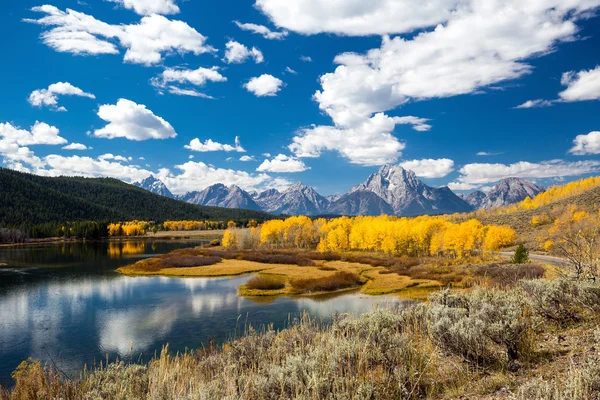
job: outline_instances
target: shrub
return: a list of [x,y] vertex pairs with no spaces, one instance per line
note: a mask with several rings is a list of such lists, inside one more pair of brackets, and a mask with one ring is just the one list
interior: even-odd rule
[[515,251],[514,255],[512,259],[512,262],[516,264],[520,264],[525,263],[529,261],[529,255],[528,251],[523,244],[519,244]]
[[278,278],[270,276],[257,275],[250,279],[246,284],[247,287],[251,289],[262,290],[277,290],[282,289],[286,286],[284,281]]
[[221,257],[211,256],[204,256],[182,255],[177,255],[173,254],[172,256],[166,257],[162,260],[162,268],[180,268],[213,265],[221,261]]
[[443,349],[470,359],[485,363],[496,361],[514,360],[528,355],[532,345],[531,336],[531,322],[526,311],[526,305],[515,291],[509,292],[480,288],[469,294],[452,294],[448,289],[430,296],[431,306],[428,313],[428,326],[431,336]]
[[551,281],[539,279],[521,281],[520,285],[527,295],[526,297],[536,317],[546,321],[553,322],[564,328],[571,323],[580,321],[583,317],[584,313],[588,311],[600,311],[600,288],[580,282],[560,278]]
[[545,270],[541,265],[535,264],[519,264],[515,265],[499,264],[494,263],[478,266],[475,271],[475,275],[488,278],[496,285],[502,287],[511,287],[521,280],[526,279],[536,279],[544,277]]
[[221,246],[221,241],[219,239],[215,239],[210,241],[209,246],[214,247]]
[[348,272],[338,272],[330,276],[322,278],[302,279],[294,280],[290,283],[293,289],[305,292],[336,291],[337,290],[352,287],[362,284],[362,280],[358,275]]

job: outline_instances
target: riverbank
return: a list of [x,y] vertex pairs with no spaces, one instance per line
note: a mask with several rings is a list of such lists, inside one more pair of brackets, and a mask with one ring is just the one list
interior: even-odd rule
[[204,230],[202,231],[160,231],[156,233],[150,232],[140,236],[119,236],[107,237],[97,240],[92,240],[69,238],[64,238],[58,237],[39,239],[28,239],[24,242],[6,243],[0,244],[0,247],[29,246],[34,246],[44,244],[71,243],[98,242],[107,241],[111,242],[118,241],[129,241],[153,239],[162,240],[174,240],[197,239],[207,238],[207,240],[212,239],[221,239],[225,231],[226,230]]
[[350,289],[358,289],[367,295],[380,295],[395,294],[410,298],[423,298],[442,287],[469,288],[476,284],[507,284],[523,278],[539,278],[551,273],[551,269],[535,263],[515,265],[492,258],[478,264],[453,264],[443,260],[431,258],[399,258],[370,253],[323,253],[307,251],[233,251],[220,248],[216,249],[196,248],[177,250],[168,254],[142,260],[116,270],[121,274],[133,276],[204,277],[224,277],[256,273],[263,280],[253,280],[239,287],[239,295],[248,297],[261,296],[296,296]]
[[7,400],[35,397],[73,399],[118,398],[138,399],[223,398],[253,399],[358,398],[448,399],[463,398],[481,400],[502,398],[519,400],[566,399],[592,399],[600,396],[600,319],[600,287],[564,279],[552,280],[520,280],[503,289],[480,287],[469,293],[443,292],[432,295],[429,302],[404,307],[378,309],[360,316],[344,315],[334,318],[333,324],[323,324],[306,316],[296,320],[286,329],[278,331],[268,327],[258,331],[248,327],[245,335],[220,345],[212,345],[174,356],[166,346],[159,356],[146,365],[112,363],[86,371],[79,380],[67,380],[60,372],[42,367],[38,362],[30,360],[22,363],[15,373],[16,385],[10,390],[0,390],[0,399]]

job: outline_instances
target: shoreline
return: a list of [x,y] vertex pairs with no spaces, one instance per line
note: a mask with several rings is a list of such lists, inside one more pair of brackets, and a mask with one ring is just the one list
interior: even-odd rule
[[152,239],[161,240],[191,240],[201,238],[219,238],[223,236],[224,230],[212,230],[208,231],[162,231],[155,234],[150,233],[140,236],[132,236],[106,237],[99,239],[85,240],[87,239],[59,238],[29,239],[24,242],[4,243],[0,244],[0,248],[7,247],[23,247],[47,244],[68,243],[97,243],[104,242],[139,241]]

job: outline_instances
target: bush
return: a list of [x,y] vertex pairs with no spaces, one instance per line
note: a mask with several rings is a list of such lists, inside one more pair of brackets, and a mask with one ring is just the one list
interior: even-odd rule
[[519,244],[515,251],[512,261],[515,264],[520,264],[525,263],[529,261],[529,255],[528,251],[523,244]]
[[285,288],[285,282],[281,279],[270,276],[257,275],[250,279],[246,284],[247,287],[251,289],[262,290],[277,290]]
[[519,264],[515,265],[505,264],[494,264],[482,265],[476,268],[475,275],[488,278],[495,284],[501,287],[509,287],[513,286],[523,279],[538,279],[544,277],[545,270],[541,265],[535,264]]
[[531,322],[526,311],[526,303],[513,291],[509,292],[480,288],[469,294],[452,294],[448,289],[430,296],[431,306],[428,313],[428,328],[433,339],[445,350],[479,362],[487,363],[497,361],[509,361],[528,356],[532,346],[531,335]]
[[215,239],[210,241],[209,246],[214,247],[221,246],[221,241],[219,239]]
[[182,255],[177,255],[173,254],[172,256],[166,257],[162,260],[161,268],[179,268],[194,267],[212,265],[219,263],[221,260],[221,258],[214,256],[204,256]]
[[330,276],[324,278],[302,279],[295,280],[290,283],[293,289],[305,292],[336,291],[337,290],[352,287],[362,284],[362,280],[358,275],[348,272],[338,272]]
[[541,279],[520,281],[520,285],[527,295],[527,300],[531,307],[536,317],[543,320],[539,322],[552,322],[562,327],[581,320],[586,312],[593,311],[600,312],[600,288],[579,282],[561,278],[550,281]]

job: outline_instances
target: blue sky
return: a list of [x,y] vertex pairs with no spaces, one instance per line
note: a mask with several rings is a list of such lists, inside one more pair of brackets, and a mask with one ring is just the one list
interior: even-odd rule
[[600,112],[600,25],[597,16],[600,0],[511,0],[433,0],[428,10],[415,0],[349,1],[332,3],[326,0],[272,0],[209,2],[194,0],[51,0],[47,3],[29,0],[10,0],[2,5],[0,28],[3,32],[0,103],[0,158],[3,166],[45,175],[113,176],[131,182],[155,173],[176,193],[198,190],[217,182],[239,185],[246,189],[283,188],[296,180],[314,186],[323,194],[347,191],[385,163],[401,163],[433,186],[447,185],[456,190],[486,189],[505,176],[521,176],[546,185],[599,173],[600,165]]

